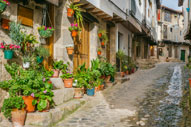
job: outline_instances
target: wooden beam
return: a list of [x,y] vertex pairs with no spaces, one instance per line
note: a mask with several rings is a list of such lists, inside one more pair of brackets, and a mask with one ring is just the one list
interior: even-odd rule
[[110,22],[112,19],[112,17],[106,17],[102,19],[107,21],[109,20]]
[[85,4],[80,6],[82,7],[80,8],[84,8],[84,9],[88,8],[92,8],[93,6],[90,4]]

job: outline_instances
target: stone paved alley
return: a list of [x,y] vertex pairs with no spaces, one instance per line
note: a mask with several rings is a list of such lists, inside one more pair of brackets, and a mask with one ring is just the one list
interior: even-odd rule
[[[148,70],[139,70],[134,74],[130,76],[130,81],[125,82],[122,84],[116,85],[110,88],[103,92],[98,92],[95,97],[86,97],[87,101],[88,100],[86,104],[76,112],[71,115],[67,118],[55,125],[55,127],[134,127],[139,126],[154,127],[154,125],[150,126],[145,123],[150,117],[149,113],[144,115],[139,122],[138,118],[137,120],[139,106],[144,106],[140,104],[146,97],[148,92],[154,88],[157,80],[161,78],[161,82],[165,85],[165,83],[169,82],[171,76],[173,72],[173,67],[178,64],[174,63],[160,63],[162,64],[157,64],[155,68]],[[157,87],[165,93],[163,87]],[[159,127],[169,127],[171,126],[166,125],[165,125]],[[167,76],[165,80],[164,76]],[[158,100],[156,96],[156,102]]]

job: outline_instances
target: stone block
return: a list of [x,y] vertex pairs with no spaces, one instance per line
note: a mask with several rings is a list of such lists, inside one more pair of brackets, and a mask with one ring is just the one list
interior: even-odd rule
[[65,89],[53,90],[54,94],[53,101],[54,99],[55,105],[59,105],[67,101],[72,99],[74,96],[74,89],[72,88],[63,88]]
[[62,79],[60,78],[52,78],[50,79],[53,84],[54,89],[64,89],[64,84]]

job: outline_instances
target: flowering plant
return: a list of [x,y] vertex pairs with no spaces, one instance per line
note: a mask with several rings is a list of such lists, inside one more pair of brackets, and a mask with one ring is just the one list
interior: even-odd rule
[[7,0],[0,0],[0,3],[7,4],[5,5],[10,5],[10,2]]
[[69,31],[74,31],[72,30],[80,31],[82,30],[78,27],[78,23],[74,24],[73,22],[69,28]]
[[63,79],[69,79],[73,78],[73,74],[71,72],[67,72],[63,71],[61,72],[63,73],[61,77]]
[[42,26],[38,28],[39,33],[41,37],[46,38],[51,37],[55,29],[51,27]]
[[21,49],[20,48],[20,46],[18,45],[10,44],[6,44],[3,42],[1,43],[0,44],[0,49],[9,50]]

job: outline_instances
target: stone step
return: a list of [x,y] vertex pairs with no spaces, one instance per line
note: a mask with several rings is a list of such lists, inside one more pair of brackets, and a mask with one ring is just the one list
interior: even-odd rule
[[69,101],[69,100],[73,99],[74,95],[74,88],[65,88],[61,89],[53,90],[54,94],[53,100],[55,104],[55,105],[59,105],[64,103],[65,102]]
[[60,78],[50,78],[51,83],[52,82],[54,90],[55,89],[63,89],[64,88],[64,84],[62,79]]
[[25,127],[50,127],[54,125],[65,118],[69,115],[71,114],[79,108],[84,104],[85,104],[85,101],[82,99],[78,99],[80,100],[74,99],[76,100],[72,100],[68,102],[55,107],[55,109],[52,109],[48,112],[42,112],[28,113],[26,119],[25,123]]

